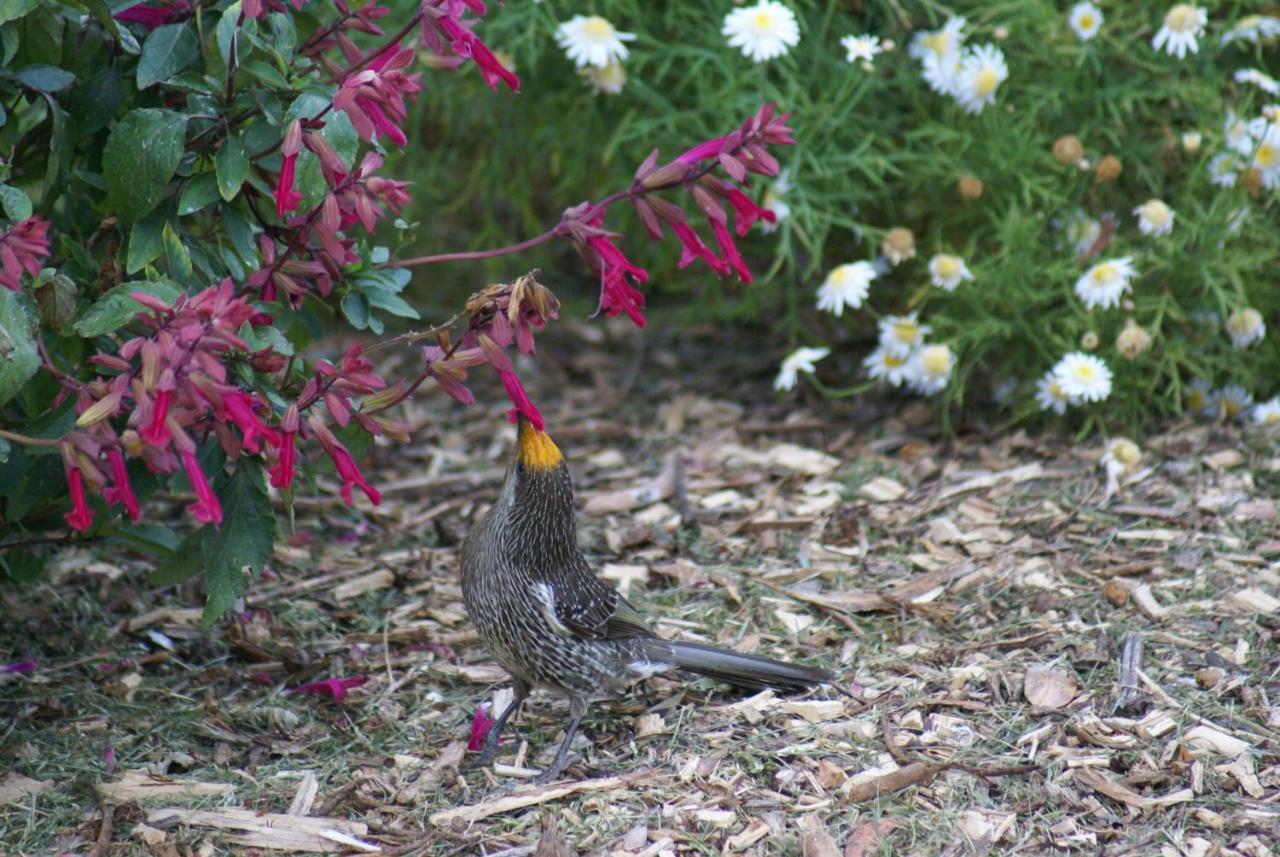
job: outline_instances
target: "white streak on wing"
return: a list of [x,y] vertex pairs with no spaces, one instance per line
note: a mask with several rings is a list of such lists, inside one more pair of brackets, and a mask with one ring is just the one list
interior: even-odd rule
[[649,678],[657,674],[666,672],[674,669],[674,664],[644,660],[636,660],[627,664],[628,670],[639,675],[643,678]]
[[541,607],[541,611],[554,632],[563,636],[571,636],[571,632],[560,620],[557,614],[554,589],[550,584],[543,582],[535,582],[532,587]]

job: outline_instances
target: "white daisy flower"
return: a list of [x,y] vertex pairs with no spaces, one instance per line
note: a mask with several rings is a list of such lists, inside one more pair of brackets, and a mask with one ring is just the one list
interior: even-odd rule
[[966,19],[953,17],[947,20],[943,27],[936,31],[927,31],[916,34],[908,48],[909,56],[922,62],[929,56],[940,57],[950,54],[959,54],[964,40],[963,30],[966,25]]
[[982,45],[966,53],[962,62],[957,88],[956,97],[966,112],[977,114],[994,101],[997,88],[1008,78],[1008,70],[1002,51],[993,45]]
[[860,61],[866,63],[872,63],[875,56],[881,53],[883,49],[877,36],[870,34],[865,34],[860,36],[849,35],[840,39],[840,45],[846,49],[846,61],[852,63]]
[[1100,463],[1106,473],[1106,482],[1104,498],[1109,498],[1120,489],[1119,478],[1127,473],[1135,471],[1140,463],[1142,454],[1140,447],[1129,438],[1117,437],[1107,441]]
[[1063,229],[1065,238],[1077,256],[1082,256],[1091,251],[1102,233],[1102,225],[1100,221],[1090,217],[1081,209],[1076,209],[1067,219],[1065,223],[1059,222],[1059,227]]
[[1266,333],[1266,327],[1262,316],[1257,310],[1247,306],[1230,314],[1224,323],[1224,329],[1231,341],[1233,347],[1237,349],[1245,349],[1262,340]]
[[761,206],[775,214],[775,221],[771,222],[761,219],[759,229],[766,234],[776,230],[784,219],[789,217],[791,209],[785,198],[786,193],[791,189],[790,174],[789,168],[784,167],[779,172],[778,176],[762,196]]
[[1172,229],[1175,217],[1175,213],[1162,200],[1152,198],[1132,211],[1138,219],[1139,230],[1145,235],[1152,236],[1161,236],[1169,234]]
[[1130,289],[1130,279],[1137,275],[1132,263],[1132,257],[1121,257],[1113,260],[1100,262],[1089,269],[1076,281],[1075,290],[1087,308],[1108,308],[1118,306],[1122,295]]
[[974,277],[961,257],[948,254],[937,254],[932,257],[929,263],[932,284],[947,291],[954,291],[962,281],[972,281]]
[[1265,92],[1272,95],[1280,94],[1280,83],[1276,79],[1256,68],[1246,68],[1237,70],[1232,77],[1236,82],[1253,85]]
[[1167,54],[1183,59],[1187,52],[1197,53],[1199,49],[1198,38],[1203,35],[1207,20],[1207,12],[1191,4],[1179,3],[1170,8],[1163,20],[1163,25],[1152,39],[1152,47],[1157,50],[1163,49]]
[[830,354],[830,349],[823,347],[801,347],[789,354],[781,363],[778,375],[774,383],[775,389],[781,391],[791,390],[797,385],[799,371],[809,374],[815,373],[815,363]]
[[1280,18],[1263,15],[1253,15],[1243,17],[1226,33],[1222,36],[1221,43],[1225,45],[1233,41],[1240,40],[1258,44],[1263,40],[1280,36]]
[[927,325],[921,325],[917,320],[917,312],[904,316],[886,316],[879,321],[879,344],[887,353],[904,359],[923,343],[925,337],[932,329]]
[[954,370],[955,358],[948,345],[923,345],[913,353],[908,363],[907,380],[913,390],[923,395],[932,395],[944,390]]
[[1078,404],[1078,400],[1068,396],[1062,388],[1053,371],[1050,370],[1036,382],[1036,400],[1041,410],[1050,410],[1059,415],[1065,414],[1067,406]]
[[1258,171],[1261,184],[1267,188],[1280,187],[1280,124],[1267,123],[1262,125],[1258,134],[1256,145],[1252,152],[1251,167]]
[[1093,38],[1100,30],[1104,17],[1100,9],[1091,2],[1079,2],[1072,7],[1069,14],[1069,25],[1081,41],[1087,41]]
[[909,371],[909,355],[896,355],[883,347],[879,347],[864,359],[863,364],[871,378],[885,382],[895,387],[901,386],[907,379]]
[[946,96],[955,96],[959,91],[962,57],[960,52],[937,56],[930,54],[926,56],[922,62],[922,70],[923,78],[931,89],[939,94]]
[[1226,187],[1233,187],[1237,184],[1239,177],[1238,171],[1240,164],[1236,155],[1232,152],[1222,152],[1211,159],[1208,165],[1211,181],[1215,185]]
[[761,0],[753,6],[737,8],[726,15],[721,33],[727,37],[729,45],[740,49],[743,54],[757,63],[773,59],[784,55],[799,42],[800,34],[797,19],[793,11],[781,3],[773,0]]
[[1112,373],[1103,360],[1095,356],[1080,352],[1073,352],[1064,356],[1053,369],[1054,377],[1064,394],[1071,399],[1091,402],[1102,401],[1109,397],[1112,389]]
[[597,94],[620,94],[626,82],[626,75],[623,65],[618,62],[611,62],[603,67],[590,66],[579,71],[588,79]]
[[1254,423],[1272,426],[1280,425],[1280,394],[1264,402],[1254,405],[1251,411],[1251,418]]
[[1059,415],[1064,414],[1068,405],[1078,404],[1078,400],[1067,395],[1056,376],[1055,372],[1052,368],[1036,382],[1036,400],[1041,410],[1050,410]]
[[1229,111],[1225,120],[1223,130],[1225,144],[1231,149],[1245,155],[1251,154],[1254,146],[1254,140],[1249,121]]
[[1185,394],[1186,405],[1189,412],[1193,414],[1207,417],[1213,415],[1216,411],[1216,406],[1212,405],[1212,392],[1209,382],[1204,379],[1197,379],[1187,386]]
[[1220,416],[1226,420],[1232,420],[1240,417],[1248,411],[1253,403],[1253,397],[1251,393],[1239,385],[1228,385],[1215,391],[1210,395],[1212,416]]
[[831,312],[838,317],[842,315],[845,305],[857,310],[867,298],[871,282],[877,277],[877,270],[871,262],[859,261],[838,266],[831,271],[818,291],[817,309]]
[[609,21],[598,15],[583,16],[578,14],[558,27],[555,36],[557,42],[579,69],[590,66],[603,69],[611,63],[620,62],[628,56],[628,51],[623,42],[636,39],[634,34],[618,31]]

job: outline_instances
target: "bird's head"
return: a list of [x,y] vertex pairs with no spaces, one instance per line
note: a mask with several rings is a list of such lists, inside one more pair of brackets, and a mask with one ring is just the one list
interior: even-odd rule
[[503,491],[496,507],[497,514],[506,521],[505,531],[520,552],[547,555],[576,550],[576,527],[574,518],[572,481],[561,451],[546,433],[520,416],[518,423],[518,434],[514,459],[509,467]]

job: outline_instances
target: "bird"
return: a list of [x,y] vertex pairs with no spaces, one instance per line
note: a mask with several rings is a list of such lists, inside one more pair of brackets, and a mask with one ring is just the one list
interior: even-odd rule
[[677,672],[700,674],[746,689],[808,690],[834,681],[833,674],[823,669],[741,653],[701,643],[665,640],[655,634],[637,609],[606,581],[598,577],[578,546],[572,482],[563,454],[547,433],[518,415],[516,447],[497,500],[468,531],[460,551],[460,576],[464,606],[482,644],[513,680],[513,698],[488,730],[477,764],[486,766],[496,757],[501,731],[532,690],[544,690],[568,698],[571,720],[552,764],[536,780],[544,783],[556,778],[571,762],[569,749],[590,703],[622,695],[631,684],[658,674]]

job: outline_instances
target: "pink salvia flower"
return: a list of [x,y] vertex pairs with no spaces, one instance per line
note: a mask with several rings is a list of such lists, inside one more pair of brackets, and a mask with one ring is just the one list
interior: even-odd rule
[[347,697],[349,689],[362,686],[367,683],[369,679],[367,675],[355,675],[357,676],[335,677],[303,684],[292,692],[318,695],[331,697],[335,702],[339,702]]
[[269,469],[271,486],[282,490],[289,489],[294,478],[295,462],[295,439],[299,430],[299,412],[296,403],[289,405],[282,420],[281,441],[278,445],[278,455],[276,463]]
[[281,442],[280,434],[276,430],[265,425],[254,411],[254,399],[249,394],[238,392],[223,394],[223,403],[224,415],[237,425],[242,432],[244,448],[252,454],[260,450],[259,436],[273,446],[279,446]]
[[729,272],[728,263],[716,256],[706,245],[694,229],[686,222],[677,222],[668,224],[681,243],[682,249],[678,267],[682,269],[693,263],[697,259],[701,259],[717,274],[723,275]]
[[[440,47],[440,37],[427,28],[432,21],[448,41],[450,47],[459,57],[470,58],[475,62],[486,84],[492,90],[496,92],[498,81],[505,83],[511,92],[519,91],[519,78],[503,66],[484,42],[459,20],[461,9],[430,8],[423,21],[423,34],[428,43]],[[424,3],[423,6],[440,7],[451,5],[447,1],[443,3]],[[484,15],[483,6],[477,14]]]
[[302,195],[295,190],[296,163],[302,142],[301,123],[296,120],[289,124],[284,137],[281,149],[283,157],[282,165],[275,191],[276,210],[278,216],[283,218],[287,212],[296,209],[302,200]]
[[752,225],[758,220],[762,219],[770,223],[776,223],[776,216],[774,212],[758,205],[743,192],[735,188],[731,188],[726,191],[726,196],[735,213],[735,229],[739,237],[746,235]]
[[37,217],[31,217],[14,225],[0,236],[0,284],[14,291],[21,290],[21,277],[24,272],[34,277],[40,273],[42,260],[50,254],[50,248],[47,234],[49,223]]
[[113,14],[115,20],[127,23],[136,23],[141,25],[149,31],[174,20],[192,7],[187,0],[177,0],[157,6],[152,6],[142,3],[130,6]]
[[710,218],[710,223],[724,257],[742,282],[748,284],[752,283],[752,276],[738,250],[731,234],[726,224],[714,218]]
[[140,435],[145,442],[153,446],[162,447],[166,444],[171,436],[171,432],[168,426],[168,414],[174,392],[170,389],[160,389],[156,391],[152,411],[152,417],[150,423],[141,430]]
[[140,518],[140,505],[133,491],[128,475],[126,465],[122,451],[117,445],[108,449],[106,453],[112,476],[112,485],[104,489],[103,494],[104,500],[109,504],[121,504],[130,520],[136,523]]
[[647,282],[648,272],[632,263],[612,241],[608,235],[593,235],[586,239],[588,247],[596,252],[601,278],[600,310],[608,317],[613,317],[624,311],[638,327],[645,327],[646,321],[641,311],[644,305],[644,294],[627,283],[628,276],[638,283]]
[[206,476],[193,451],[182,450],[180,455],[188,480],[198,500],[186,508],[199,522],[220,525],[223,518],[223,511],[218,499],[212,490]]
[[529,398],[510,360],[501,346],[486,334],[479,334],[476,340],[485,358],[498,372],[505,391],[515,407],[508,414],[509,419],[514,423],[517,414],[522,415],[539,431],[543,431],[545,423],[542,416]]
[[72,467],[67,470],[67,480],[74,510],[65,514],[64,518],[72,529],[81,532],[87,532],[92,526],[94,515],[87,502],[84,478],[81,470],[77,467]]
[[353,488],[359,487],[374,505],[380,505],[381,499],[380,492],[373,488],[364,476],[348,450],[333,434],[317,416],[313,415],[309,422],[319,441],[331,458],[342,482],[341,493],[345,503],[350,507],[354,505]]
[[472,752],[477,752],[484,747],[487,736],[496,722],[488,713],[489,704],[484,702],[476,711],[473,717],[467,749]]
[[729,137],[721,136],[704,142],[688,150],[675,160],[680,164],[693,165],[703,161],[717,158],[724,148]]

